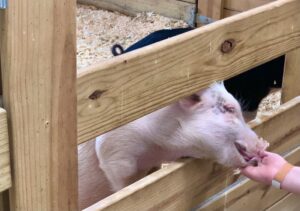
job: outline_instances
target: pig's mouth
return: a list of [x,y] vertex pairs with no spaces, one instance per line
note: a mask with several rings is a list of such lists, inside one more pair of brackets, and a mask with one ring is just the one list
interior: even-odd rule
[[247,151],[246,147],[236,142],[234,143],[237,150],[247,163],[251,161],[252,159],[253,161],[254,156],[250,155],[249,154]]
[[253,153],[248,152],[246,147],[242,144],[238,142],[238,141],[234,143],[236,148],[239,153],[243,158],[247,164],[248,165],[257,166],[258,164],[258,162],[260,162],[264,156],[264,153],[262,153],[269,145],[269,143],[261,138],[260,138],[259,142],[256,145],[256,151],[257,152]]
[[237,150],[243,158],[245,160],[246,164],[246,165],[257,166],[259,161],[261,160],[258,155],[255,155],[251,154],[248,152],[247,151],[246,147],[236,142],[235,141],[235,145]]

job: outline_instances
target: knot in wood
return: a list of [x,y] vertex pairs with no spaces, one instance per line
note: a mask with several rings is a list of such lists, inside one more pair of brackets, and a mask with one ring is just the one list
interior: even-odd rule
[[222,43],[221,48],[221,52],[224,53],[228,53],[232,51],[235,46],[235,42],[236,43],[234,39],[230,39],[226,40]]
[[94,100],[95,100],[101,97],[102,94],[108,90],[97,90],[93,92],[89,97],[89,99]]

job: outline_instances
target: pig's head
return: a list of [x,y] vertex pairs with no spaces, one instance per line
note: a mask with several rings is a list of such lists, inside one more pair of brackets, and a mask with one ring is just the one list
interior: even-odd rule
[[177,120],[180,122],[182,138],[190,143],[193,147],[191,156],[200,158],[205,157],[213,159],[222,165],[234,167],[242,167],[253,163],[253,161],[260,159],[260,152],[267,147],[267,143],[261,139],[259,139],[252,129],[251,130],[244,120],[240,106],[236,99],[229,93],[226,90],[223,83],[216,83],[209,88],[179,101],[179,105],[185,112],[184,118]]

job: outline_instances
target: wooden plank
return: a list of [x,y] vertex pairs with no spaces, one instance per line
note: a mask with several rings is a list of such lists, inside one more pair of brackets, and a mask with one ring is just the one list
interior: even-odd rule
[[9,1],[9,7],[5,11],[5,22],[1,54],[1,67],[3,79],[3,93],[6,111],[9,119],[8,124],[11,147],[13,182],[10,194],[11,209],[15,211],[30,211],[77,210],[78,205],[77,184],[77,169],[76,90],[76,25],[75,21],[76,9],[76,0],[23,0],[21,1]]
[[[2,35],[3,32],[4,14],[3,10],[0,10],[0,53],[1,51]],[[4,94],[3,93],[2,88],[2,81],[1,66],[1,56],[0,58],[0,95]],[[0,99],[0,107],[2,107],[2,99]]]
[[224,0],[224,8],[232,10],[241,12],[244,11],[258,7],[274,1],[276,0],[242,0]]
[[4,206],[4,204],[3,193],[0,193],[0,211],[5,211]]
[[164,16],[183,20],[190,24],[190,25],[194,25],[196,8],[195,0],[182,1],[174,0],[150,0],[152,1],[146,0],[77,0],[78,3],[85,4],[93,5],[107,10],[113,11],[117,11],[124,14],[134,16],[138,13],[143,12],[154,12],[160,14]]
[[205,18],[205,22],[203,22],[202,18],[206,17],[211,18],[211,20],[217,20],[222,19],[223,15],[223,0],[199,0],[197,6],[197,17],[196,21],[197,27],[200,27],[204,25],[208,24]]
[[235,15],[239,14],[241,12],[238,11],[226,9],[224,9],[223,12],[223,18],[229,17]]
[[300,124],[299,120],[295,117],[299,115],[300,111],[300,97],[298,97],[286,103],[281,105],[279,109],[271,115],[261,116],[248,123],[253,130],[261,137],[269,141],[271,145],[267,150],[273,151],[279,153],[285,152],[293,148],[299,144]]
[[281,101],[284,103],[293,98],[300,95],[300,87],[299,83],[300,77],[300,48],[297,49],[292,51],[286,54],[285,67],[283,81],[282,93],[282,97]]
[[[90,140],[100,134],[136,119],[194,92],[206,87],[215,81],[226,79],[278,56],[285,52],[300,47],[300,1],[294,0],[282,0],[268,5],[227,18],[189,32],[120,56],[83,70],[78,76],[77,84],[78,108],[78,143]],[[228,39],[236,39],[236,47],[229,53],[225,54],[220,51],[221,44]],[[290,29],[293,24],[293,30]]]
[[0,211],[7,211],[11,210],[9,208],[9,194],[8,190],[5,191],[0,193]]
[[8,136],[7,123],[7,119],[5,110],[4,110],[0,108],[0,192],[2,192],[7,189],[11,187],[11,176],[10,167],[9,148]]
[[[187,160],[170,165],[165,168],[153,173],[129,186],[86,209],[83,211],[108,210],[129,210],[133,211],[146,210],[188,210],[192,208],[192,205],[195,201],[194,197],[197,197],[197,189],[203,189],[199,186],[202,185],[206,188],[211,187],[216,181],[209,177],[211,174],[216,175],[220,172],[223,177],[228,177],[228,182],[233,183],[232,178],[229,172],[222,172],[218,171],[221,167],[214,168],[211,162],[189,159]],[[201,173],[198,169],[205,169],[205,174]],[[225,184],[219,184],[223,187],[218,187],[221,189],[226,188]],[[206,184],[199,184],[199,181],[207,181]]]
[[11,187],[11,176],[10,165],[9,148],[8,137],[7,122],[6,111],[0,108],[0,211],[6,211],[8,207],[9,202],[8,201],[8,193],[6,192],[2,192],[4,191]]
[[175,0],[178,1],[185,2],[193,4],[197,4],[196,3],[197,0]]
[[265,210],[267,211],[299,211],[300,206],[299,195],[290,193],[282,199],[280,200],[272,206],[269,208]]
[[[288,194],[287,192],[279,189],[274,188],[270,186],[257,183],[248,179],[243,178],[238,182],[217,196],[206,203],[199,206],[197,210],[201,211],[222,210],[227,209],[232,211],[249,210],[263,210],[267,208],[273,204],[284,196]],[[285,157],[289,162],[295,165],[300,165],[300,147],[297,148],[289,152]],[[300,138],[300,136],[298,136],[298,141]]]
[[[205,201],[208,197],[212,196],[231,184],[239,178],[235,176],[230,169],[226,169],[209,161],[188,159],[168,166],[167,168],[157,171],[141,180],[106,198],[92,206],[86,209],[86,211],[99,210],[155,210],[189,210],[201,202]],[[256,132],[270,142],[272,151],[281,153],[288,149],[294,148],[299,145],[300,133],[300,123],[297,118],[293,118],[300,113],[300,96],[281,106],[279,110],[271,116],[267,116],[264,118],[251,123],[251,125]],[[282,127],[283,122],[286,127]],[[285,122],[288,119],[292,121]],[[276,127],[281,124],[280,128]]]
[[198,15],[201,15],[206,16],[215,20],[223,19],[222,18],[223,8],[224,8],[223,4],[224,0],[199,0],[198,3]]

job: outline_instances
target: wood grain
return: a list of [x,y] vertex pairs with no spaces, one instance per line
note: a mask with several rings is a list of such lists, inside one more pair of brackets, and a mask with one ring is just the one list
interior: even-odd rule
[[250,9],[256,8],[256,7],[264,5],[274,1],[276,0],[242,0],[224,0],[224,8],[236,11],[243,12],[241,11],[246,11]]
[[3,193],[0,193],[0,211],[5,211],[4,206],[4,202]]
[[[282,54],[287,51],[300,47],[300,0],[282,0],[216,22],[192,31],[117,57],[86,69],[79,74],[77,82],[78,118],[78,143],[84,142],[112,129],[136,119],[173,102],[182,97],[204,88],[216,81],[226,79]],[[237,42],[235,47],[229,54],[223,54],[220,50],[221,44],[228,39],[233,39]],[[101,93],[98,99],[93,100],[88,97],[95,92]]]
[[223,19],[222,18],[223,8],[224,8],[223,4],[224,0],[202,0],[198,1],[198,14],[205,16],[206,16],[215,20]]
[[223,12],[223,18],[229,17],[235,15],[239,14],[241,12],[238,11],[226,9],[224,9]]
[[270,146],[267,150],[273,151],[279,153],[285,152],[298,146],[299,142],[300,128],[300,124],[299,119],[294,117],[299,116],[300,110],[300,96],[284,104],[282,104],[278,110],[271,115],[261,116],[250,122],[249,123],[250,127],[261,137],[270,142]]
[[[288,194],[288,192],[278,189],[272,187],[267,185],[263,185],[245,178],[244,178],[232,186],[210,201],[201,205],[197,210],[206,211],[214,211],[227,209],[231,211],[238,211],[243,210],[247,211],[258,210],[264,210],[286,195]],[[300,147],[298,147],[290,151],[285,157],[289,162],[295,165],[300,165]],[[300,136],[297,137],[300,138]]]
[[11,209],[17,211],[58,211],[77,210],[78,192],[77,183],[76,102],[76,29],[75,18],[76,4],[75,0],[24,0],[20,1],[9,1],[9,7],[5,11],[4,31],[1,52],[1,67],[3,79],[3,91],[5,106],[8,117],[8,124],[11,146],[13,183],[10,194]]
[[[215,170],[211,162],[207,162],[199,160],[196,161],[190,159],[179,162],[153,173],[116,193],[106,198],[83,211],[108,210],[129,210],[133,211],[146,210],[188,210],[192,208],[191,204],[194,203],[194,197],[200,197],[196,194],[201,185],[198,181],[207,181],[207,184],[203,186],[209,188],[215,181],[210,180],[209,175],[218,173],[220,172]],[[198,174],[200,173],[199,169],[205,169],[206,174]],[[223,171],[222,176],[225,177],[230,175]],[[225,188],[225,184],[222,184],[222,187],[219,187],[220,189]],[[232,181],[232,178],[228,179]]]
[[196,4],[196,1],[198,0],[175,0],[177,1],[186,2],[194,4]]
[[[239,178],[233,175],[232,170],[224,168],[209,161],[188,159],[171,165],[150,175],[118,192],[106,198],[92,206],[86,209],[86,211],[99,210],[153,210],[189,210],[230,185]],[[255,121],[251,123],[252,128],[261,136],[265,139],[269,141],[271,145],[270,150],[281,153],[299,146],[300,132],[300,123],[297,118],[292,118],[300,113],[300,98],[298,97],[281,106],[278,112],[271,116],[267,116],[262,119]],[[282,125],[279,129],[277,125]],[[281,127],[284,123],[285,127]]]
[[84,4],[93,5],[97,7],[112,11],[117,11],[127,15],[134,16],[138,13],[143,12],[154,12],[160,14],[164,16],[183,20],[190,24],[190,25],[194,25],[196,8],[195,0],[182,1],[176,0],[150,0],[152,1],[146,0],[77,0],[78,3]]
[[282,95],[281,101],[284,103],[293,98],[300,95],[300,87],[299,83],[300,79],[300,48],[297,49],[287,53],[286,56],[285,63],[285,67],[283,80]]
[[0,193],[0,211],[8,211],[10,210],[9,205],[9,191],[7,190],[5,191]]
[[299,195],[290,193],[291,194],[286,195],[283,199],[280,200],[269,208],[265,210],[268,211],[298,211],[300,207]]
[[[1,51],[2,35],[3,32],[4,14],[3,10],[0,10],[0,53]],[[1,55],[0,57],[0,95],[4,94],[3,93],[2,86],[2,81],[1,66]],[[1,107],[1,103],[0,101],[0,105]]]
[[9,147],[8,137],[7,122],[6,111],[0,108],[0,193],[7,189],[11,187],[11,175],[10,166]]

